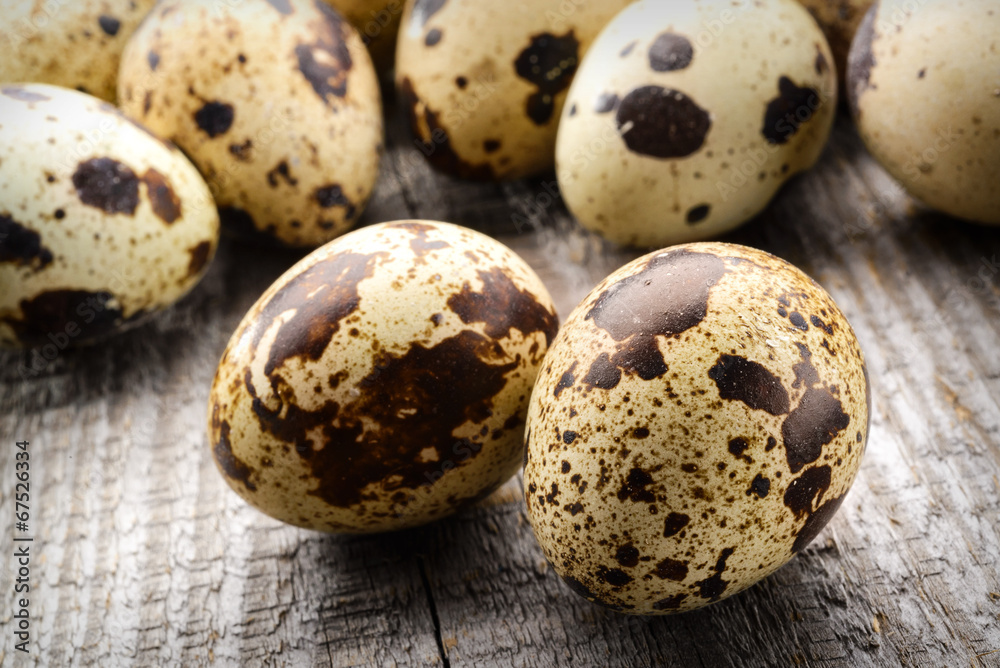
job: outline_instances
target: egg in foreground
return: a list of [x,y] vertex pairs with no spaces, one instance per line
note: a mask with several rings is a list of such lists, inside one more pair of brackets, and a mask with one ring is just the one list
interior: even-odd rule
[[847,86],[854,119],[864,143],[875,158],[914,197],[945,214],[984,224],[1000,225],[1000,83],[1000,6],[992,0],[922,0],[919,4],[902,0],[883,0],[872,7],[857,34],[850,55]]
[[539,365],[559,326],[546,288],[526,263],[503,245],[479,233],[443,222],[405,221],[363,228],[316,250],[279,278],[242,320],[220,361],[208,406],[210,442],[215,461],[231,488],[270,517],[321,531],[360,533],[402,529],[441,518],[488,495],[514,474],[520,464],[525,412]]
[[751,3],[686,0],[658,2],[644,0],[627,7],[602,31],[582,62],[570,90],[558,131],[556,159],[559,186],[568,207],[583,226],[619,244],[656,247],[711,238],[741,225],[762,211],[789,178],[815,165],[829,137],[837,106],[837,83],[829,47],[813,18],[795,0],[761,0]]
[[89,95],[47,84],[0,84],[0,346],[35,347],[50,361],[64,347],[96,341],[133,325],[176,302],[198,283],[215,254],[219,235],[219,218],[207,184],[182,152],[122,115],[115,107]]
[[218,202],[224,230],[242,238],[297,247],[315,247],[340,235],[355,224],[365,208],[376,181],[383,136],[381,102],[377,78],[368,53],[354,28],[324,2],[308,0],[229,2],[210,0],[165,1],[158,4],[131,38],[123,56],[119,82],[119,98],[123,111],[184,150],[204,175]]
[[702,243],[675,247],[640,258],[609,276],[572,312],[545,359],[531,399],[526,432],[524,484],[529,520],[548,560],[574,591],[597,603],[631,614],[665,614],[697,608],[740,592],[779,568],[815,538],[841,505],[857,473],[867,442],[871,398],[862,353],[851,327],[829,295],[797,268],[764,252],[730,244]]

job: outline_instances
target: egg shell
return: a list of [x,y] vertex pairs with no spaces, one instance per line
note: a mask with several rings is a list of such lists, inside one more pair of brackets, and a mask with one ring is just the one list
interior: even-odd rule
[[376,181],[383,134],[380,92],[370,57],[356,31],[323,1],[281,0],[229,3],[210,0],[160,3],[133,36],[123,57],[118,91],[123,110],[184,150],[205,176],[219,204],[224,229],[246,238],[298,247],[315,247],[347,231],[363,212]]
[[675,247],[639,258],[610,275],[571,313],[545,359],[530,402],[526,437],[524,483],[529,520],[548,560],[574,591],[595,602],[631,614],[666,614],[700,607],[737,593],[781,567],[813,539],[841,505],[857,473],[867,442],[871,398],[862,353],[851,327],[828,294],[798,269],[763,251],[722,243],[700,243]]
[[404,0],[325,0],[351,22],[360,34],[368,48],[377,69],[381,72],[392,68],[400,22],[405,6]]
[[79,90],[111,102],[115,101],[119,62],[128,38],[157,0],[51,0],[46,2],[25,0],[0,0],[0,16],[4,17],[0,29],[0,42],[8,48],[0,62],[0,82],[42,82]]
[[316,250],[282,276],[244,317],[220,361],[209,404],[209,438],[215,461],[230,486],[255,507],[284,522],[322,531],[360,533],[395,530],[439,519],[486,496],[513,475],[520,464],[525,412],[538,367],[559,324],[549,294],[529,266],[505,246],[477,232],[449,224],[424,221],[404,221],[363,228]]
[[144,317],[174,303],[197,284],[214,255],[218,243],[219,220],[209,189],[193,165],[173,146],[154,137],[106,102],[79,92],[43,84],[0,84],[0,346],[65,346],[93,341],[140,322]]
[[791,176],[815,164],[829,136],[837,106],[836,78],[827,42],[809,13],[794,0],[765,0],[741,4],[680,0],[669,3],[639,1],[620,13],[602,33],[585,58],[571,88],[558,133],[556,155],[559,186],[569,208],[584,226],[617,243],[640,246],[657,246],[703,239],[731,230],[759,213]]
[[1000,91],[1000,4],[992,0],[923,0],[919,2],[882,1],[872,8],[855,38],[848,69],[848,88],[853,116],[866,146],[883,167],[913,196],[933,208],[953,216],[985,224],[1000,226]]
[[873,4],[875,0],[798,0],[802,5],[806,7],[816,20],[826,37],[831,48],[839,79],[843,82],[851,43],[868,10]]
[[396,79],[404,105],[409,109],[411,127],[433,167],[460,177],[481,180],[516,179],[549,170],[553,166],[556,129],[566,94],[579,61],[600,30],[630,0],[515,0],[499,3],[488,0],[418,0],[407,4],[400,31],[396,63]]

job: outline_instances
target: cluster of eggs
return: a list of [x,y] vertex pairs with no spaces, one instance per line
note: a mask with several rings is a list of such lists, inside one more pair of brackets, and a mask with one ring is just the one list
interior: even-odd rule
[[[832,131],[841,81],[862,137],[873,154],[915,197],[950,215],[1000,225],[1000,94],[992,39],[1000,32],[1000,13],[989,0],[683,0],[511,0],[260,0],[230,4],[203,0],[84,0],[49,16],[45,5],[0,0],[17,57],[1,62],[0,141],[0,346],[32,346],[57,340],[91,342],[132,325],[188,293],[207,270],[223,229],[245,240],[317,249],[279,278],[244,317],[222,355],[209,396],[209,441],[216,464],[230,486],[250,503],[280,521],[323,531],[359,533],[400,529],[436,520],[485,497],[523,467],[526,511],[544,553],[571,588],[592,601],[632,614],[664,614],[706,605],[753,585],[803,550],[836,512],[858,471],[868,438],[870,390],[859,342],[832,297],[795,267],[760,250],[704,241],[758,215],[791,177],[815,165]],[[421,150],[436,168],[462,178],[504,180],[556,171],[561,194],[581,225],[623,245],[674,246],[639,258],[606,278],[560,325],[552,299],[533,270],[508,248],[481,233],[445,223],[409,219],[352,231],[374,189],[384,137],[378,70],[394,62],[397,91]]]

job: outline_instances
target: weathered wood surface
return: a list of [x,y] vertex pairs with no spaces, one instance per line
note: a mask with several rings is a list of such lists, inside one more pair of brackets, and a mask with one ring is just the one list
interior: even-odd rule
[[[390,536],[332,537],[281,525],[245,505],[215,472],[204,434],[205,406],[215,363],[243,312],[298,255],[225,244],[205,281],[183,302],[154,321],[105,345],[62,354],[37,377],[22,378],[19,354],[0,355],[0,442],[1,664],[68,666],[391,666],[897,666],[1000,666],[1000,275],[1000,233],[937,216],[915,207],[865,153],[848,120],[842,119],[819,168],[792,183],[761,217],[728,239],[764,248],[799,265],[830,290],[854,325],[867,355],[875,395],[871,440],[862,471],[842,510],[808,550],[765,582],[709,609],[670,618],[630,618],[597,608],[572,593],[547,566],[527,523],[516,479],[483,504],[448,521]],[[610,247],[580,230],[546,188],[546,179],[498,186],[460,183],[428,171],[394,113],[381,184],[366,221],[415,217],[455,221],[495,235],[525,257],[548,283],[563,318],[602,276],[639,253]],[[13,441],[31,441],[34,551],[31,583],[32,655],[12,651]]]

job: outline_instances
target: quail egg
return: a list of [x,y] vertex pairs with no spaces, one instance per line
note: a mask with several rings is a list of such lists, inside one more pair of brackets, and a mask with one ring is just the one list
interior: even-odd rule
[[815,164],[830,134],[836,109],[837,84],[827,42],[808,12],[794,0],[762,0],[751,3],[686,0],[668,3],[643,0],[625,9],[605,29],[586,56],[572,85],[559,129],[556,151],[558,183],[567,205],[583,226],[623,245],[654,246],[704,239],[733,229],[759,213],[791,176]]
[[219,220],[209,189],[196,169],[179,150],[148,133],[107,103],[83,93],[45,84],[0,84],[0,346],[35,347],[50,361],[63,348],[100,339],[174,303],[196,285],[213,257],[218,243]]
[[911,195],[931,207],[950,215],[985,224],[1000,225],[1000,82],[1000,5],[990,0],[923,0],[919,3],[897,0],[882,0],[871,9],[857,35],[851,51],[847,85],[854,119],[870,152]]
[[362,213],[375,184],[382,141],[381,95],[371,59],[355,30],[326,4],[317,0],[270,0],[266,2],[166,1],[159,4],[130,40],[123,57],[118,93],[123,110],[184,150],[203,173],[218,201],[224,229],[241,237],[299,247],[317,246],[348,230]]
[[119,61],[127,40],[157,0],[86,0],[35,2],[24,0],[0,0],[0,16],[4,17],[0,30],[0,41],[8,50],[0,61],[0,82],[42,82],[79,90],[111,102],[115,101]]
[[734,594],[772,573],[810,543],[842,504],[860,466],[869,430],[870,396],[862,350],[842,312],[824,290],[795,267],[763,251],[722,243],[698,243],[674,247],[641,257],[609,276],[572,312],[545,359],[530,401],[526,432],[524,481],[529,520],[548,560],[572,589],[596,603],[631,614],[666,614],[700,607]]
[[414,0],[403,15],[397,52],[396,79],[420,148],[434,167],[452,175],[479,180],[515,179],[552,169],[557,125],[565,96],[581,58],[602,27],[631,0],[516,0],[500,3],[489,0]]
[[271,516],[291,524],[331,532],[364,533],[399,529],[433,521],[485,497],[514,474],[520,464],[525,412],[538,367],[557,329],[557,317],[546,289],[526,263],[500,243],[471,230],[439,222],[404,221],[363,228],[317,249],[282,276],[244,317],[220,361],[209,403],[209,435],[215,462],[231,487],[251,504]]

